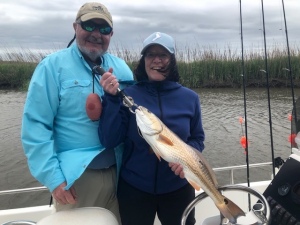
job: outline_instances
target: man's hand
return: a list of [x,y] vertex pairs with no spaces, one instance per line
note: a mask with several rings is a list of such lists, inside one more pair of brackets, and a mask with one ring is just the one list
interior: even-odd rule
[[76,193],[74,187],[72,187],[68,190],[63,189],[66,187],[66,183],[64,182],[55,189],[54,190],[52,193],[52,195],[54,198],[58,203],[63,205],[68,204],[75,204],[76,202]]
[[182,166],[180,164],[174,163],[169,163],[169,167],[171,167],[171,170],[176,174],[174,175],[179,175],[181,179],[185,178]]

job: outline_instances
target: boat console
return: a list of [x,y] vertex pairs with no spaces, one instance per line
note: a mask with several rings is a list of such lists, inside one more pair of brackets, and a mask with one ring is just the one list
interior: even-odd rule
[[300,225],[300,157],[299,150],[293,148],[293,152],[280,169],[263,194],[266,198],[270,206],[271,210],[271,220],[270,225],[277,225],[281,224],[292,225]]

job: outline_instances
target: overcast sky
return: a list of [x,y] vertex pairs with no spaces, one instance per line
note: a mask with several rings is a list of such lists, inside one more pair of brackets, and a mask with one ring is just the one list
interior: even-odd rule
[[[234,49],[241,47],[239,0],[101,0],[100,2],[107,6],[112,15],[114,24],[114,33],[111,46],[121,49],[140,49],[144,38],[153,32],[158,31],[167,33],[174,37],[178,48],[185,49],[199,46],[204,47],[211,46],[221,48],[229,46]],[[53,0],[49,1],[39,0],[0,0],[0,49],[6,49],[12,47],[26,49],[59,49],[65,47],[74,35],[72,24],[80,6],[86,2],[82,0]],[[262,5],[260,0],[242,0],[243,39],[245,48],[264,48]],[[267,44],[268,48],[276,44],[286,46],[286,41],[282,0],[263,0]],[[290,47],[299,46],[300,28],[300,0],[284,0]]]

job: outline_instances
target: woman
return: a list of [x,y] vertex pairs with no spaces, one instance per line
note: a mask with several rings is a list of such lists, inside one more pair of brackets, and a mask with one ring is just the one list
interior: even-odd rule
[[[139,134],[136,122],[135,114],[131,113],[127,107],[122,104],[122,100],[117,95],[119,84],[111,70],[103,75],[99,83],[104,87],[105,94],[103,98],[103,108],[99,128],[99,135],[101,142],[107,148],[112,148],[124,141],[124,151],[118,190],[118,195],[122,225],[153,225],[156,214],[163,225],[180,225],[182,213],[187,206],[195,197],[195,191],[184,177],[181,166],[177,164],[168,164],[165,160],[159,161],[146,142]],[[204,133],[202,125],[200,103],[197,93],[178,84],[179,76],[175,56],[175,43],[172,37],[164,33],[156,32],[144,40],[143,45],[142,56],[134,72],[137,83],[125,89],[126,95],[131,96],[136,104],[145,107],[155,114],[176,134],[185,142],[201,152],[204,148]],[[190,213],[186,225],[195,225],[194,212]]]

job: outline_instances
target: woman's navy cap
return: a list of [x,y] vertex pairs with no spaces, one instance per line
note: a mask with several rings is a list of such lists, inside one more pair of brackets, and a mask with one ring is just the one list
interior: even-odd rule
[[143,55],[146,49],[151,46],[156,44],[159,45],[160,45],[170,52],[172,54],[176,53],[175,52],[175,42],[173,38],[171,36],[164,33],[159,32],[155,32],[145,39],[143,43],[143,48],[141,52],[142,56]]

